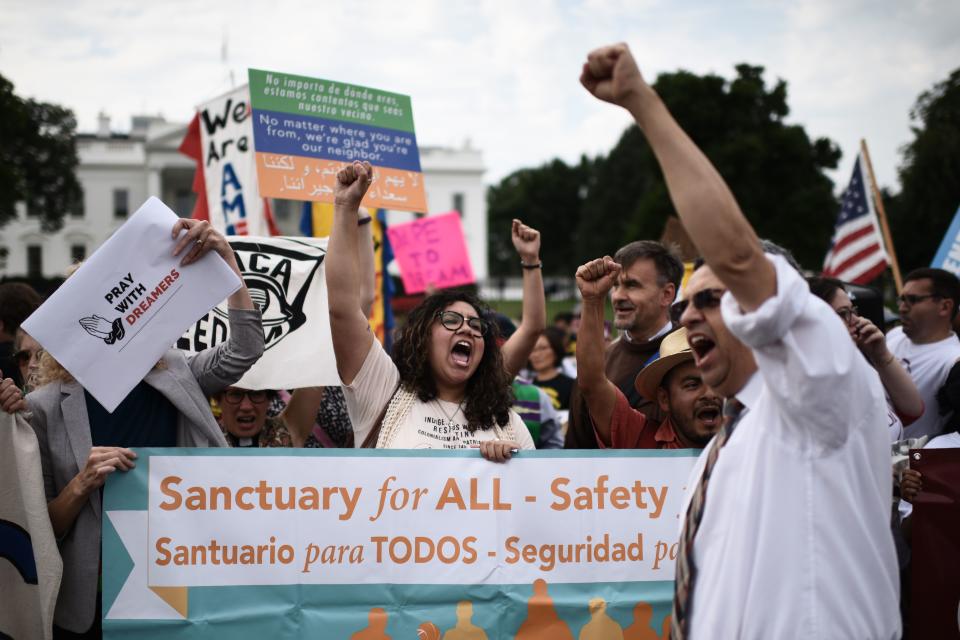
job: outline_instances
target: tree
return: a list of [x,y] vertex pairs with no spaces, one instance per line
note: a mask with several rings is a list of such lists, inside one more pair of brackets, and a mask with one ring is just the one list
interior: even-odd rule
[[491,273],[498,275],[516,275],[519,271],[518,259],[510,238],[510,223],[514,217],[541,231],[541,256],[546,274],[570,276],[577,267],[577,253],[570,250],[570,240],[575,232],[583,199],[587,191],[587,184],[592,174],[592,162],[584,156],[578,165],[570,166],[558,159],[537,168],[519,170],[508,176],[498,185],[490,187],[488,194],[488,225]]
[[28,214],[38,216],[43,231],[55,231],[61,227],[63,216],[70,212],[82,212],[82,189],[75,175],[78,160],[75,137],[76,121],[72,111],[56,105],[18,97],[11,82],[0,74],[0,173],[0,227],[16,217],[16,202],[25,202]]
[[950,224],[960,202],[960,67],[947,78],[919,96],[910,114],[915,124],[912,128],[915,139],[903,148],[903,161],[899,170],[901,193],[887,199],[887,207],[897,255],[904,273],[914,268],[928,266]]
[[[659,75],[654,86],[680,124],[713,162],[732,189],[746,215],[760,235],[786,246],[808,268],[819,268],[827,249],[838,209],[832,182],[823,171],[836,167],[841,152],[833,142],[824,138],[811,140],[802,126],[783,122],[789,113],[786,83],[781,80],[767,88],[761,67],[742,64],[736,67],[737,76],[731,81],[712,74],[700,76],[684,71]],[[630,126],[607,156],[582,162],[574,177],[568,173],[573,170],[557,160],[537,169],[518,171],[490,190],[488,197],[492,233],[494,216],[509,204],[509,210],[524,213],[540,209],[553,212],[548,221],[557,240],[544,239],[546,248],[553,242],[560,242],[558,263],[564,263],[563,275],[571,275],[575,266],[591,258],[611,253],[630,240],[659,238],[673,207],[656,159],[637,126]],[[532,188],[533,184],[557,186],[558,191]],[[556,200],[547,200],[547,194],[556,195]]]
[[[737,65],[737,77],[729,82],[716,75],[699,76],[685,71],[660,75],[654,86],[678,122],[715,165],[732,190],[747,218],[761,237],[768,238],[790,249],[801,263],[811,268],[820,267],[834,226],[838,205],[833,193],[833,184],[823,171],[836,166],[841,154],[834,142],[824,138],[811,141],[802,126],[785,124],[784,119],[789,113],[786,82],[780,80],[770,89],[765,85],[762,66]],[[629,128],[607,158],[598,162],[595,186],[585,203],[580,229],[592,256],[608,253],[628,240],[659,237],[673,208],[664,179],[652,151],[636,126]],[[591,239],[587,228],[602,218],[611,228]]]

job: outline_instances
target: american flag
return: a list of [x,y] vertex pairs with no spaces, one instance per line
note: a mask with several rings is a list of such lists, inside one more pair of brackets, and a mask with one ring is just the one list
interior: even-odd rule
[[883,273],[889,262],[879,229],[873,202],[866,183],[862,156],[858,156],[850,182],[843,194],[841,207],[831,245],[824,262],[823,275],[856,284],[866,284]]

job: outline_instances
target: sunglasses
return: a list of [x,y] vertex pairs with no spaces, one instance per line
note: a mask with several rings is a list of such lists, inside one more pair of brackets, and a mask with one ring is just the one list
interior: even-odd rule
[[35,359],[39,360],[44,351],[41,349],[34,350],[36,351],[20,350],[13,354],[13,358],[23,367]]
[[253,391],[234,389],[228,389],[223,394],[223,398],[227,403],[236,405],[241,403],[245,395],[254,404],[258,404],[267,400],[269,392],[265,390],[257,390]]
[[670,312],[671,321],[675,324],[679,324],[681,317],[688,307],[691,302],[696,310],[703,310],[709,308],[715,308],[719,306],[725,290],[717,288],[708,288],[695,293],[689,298],[677,301],[671,305]]
[[898,302],[907,306],[912,306],[923,300],[930,298],[942,298],[943,296],[936,294],[914,295],[916,294],[902,294],[897,298]]
[[467,318],[458,312],[448,310],[437,312],[436,316],[444,328],[452,332],[460,329],[465,321],[471,330],[483,336],[486,335],[489,329],[489,325],[486,320],[478,317],[473,317]]

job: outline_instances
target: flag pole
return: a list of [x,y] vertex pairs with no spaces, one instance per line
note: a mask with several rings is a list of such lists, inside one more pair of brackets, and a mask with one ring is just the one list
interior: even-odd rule
[[870,157],[865,139],[861,139],[861,152],[863,156],[868,174],[876,211],[879,219],[886,247],[891,260],[891,266],[894,278],[897,295],[901,293],[903,287],[901,274],[892,239],[881,195],[877,186]]

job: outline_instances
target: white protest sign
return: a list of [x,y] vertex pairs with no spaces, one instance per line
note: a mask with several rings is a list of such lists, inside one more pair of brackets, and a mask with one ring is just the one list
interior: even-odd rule
[[192,322],[240,287],[239,278],[217,254],[209,253],[200,260],[185,267],[180,266],[181,257],[171,255],[175,244],[171,232],[178,217],[157,198],[152,197],[119,229],[33,314],[23,323],[23,327],[109,411],[113,410],[143,378]]
[[[236,384],[244,389],[289,389],[312,386],[336,386],[340,384],[332,344],[323,264],[326,253],[327,238],[246,237],[232,236],[228,238],[254,303],[261,309],[265,343],[265,353]],[[225,304],[221,305],[195,322],[178,342],[179,348],[198,352],[215,346],[228,338],[229,328]]]
[[227,235],[271,235],[265,213],[264,202],[259,193],[253,144],[253,132],[248,85],[244,85],[198,107],[202,148],[202,159],[210,222],[215,228]]
[[216,456],[197,453],[149,456],[148,504],[143,549],[130,550],[131,556],[145,561],[149,587],[308,584],[528,584],[541,577],[552,583],[604,583],[672,580],[683,491],[695,456],[582,458],[571,461],[520,454],[515,461],[499,466],[477,457],[393,457],[359,456],[340,461],[293,455]]

